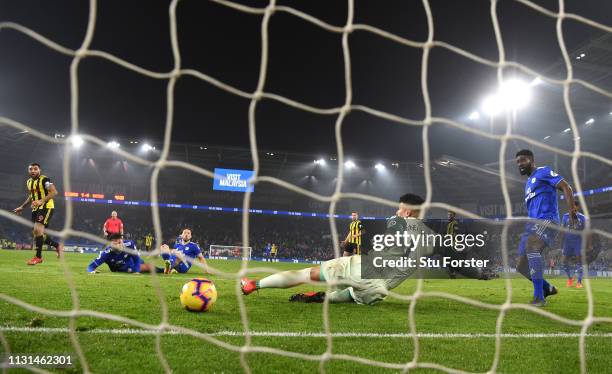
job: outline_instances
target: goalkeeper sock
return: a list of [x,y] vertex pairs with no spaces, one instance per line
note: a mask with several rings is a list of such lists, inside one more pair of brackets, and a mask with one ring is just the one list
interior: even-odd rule
[[306,268],[301,270],[295,271],[286,271],[274,274],[264,278],[256,282],[257,289],[262,288],[287,288],[306,283],[310,281],[310,268]]
[[543,300],[544,298],[543,288],[544,284],[543,273],[543,261],[542,257],[540,253],[531,253],[527,254],[530,272],[534,288],[534,298],[538,300]]
[[49,236],[46,236],[44,242],[46,244],[55,248],[59,248],[58,247],[59,244],[51,239]]
[[42,258],[42,250],[44,239],[43,241],[43,236],[37,236],[36,238],[35,236],[36,255],[36,257],[41,258]]
[[582,283],[583,273],[583,267],[581,263],[580,264],[580,260],[579,262],[576,266],[576,270],[578,281],[578,283]]
[[569,262],[565,262],[567,263],[564,263],[564,269],[567,275],[568,279],[571,279],[573,275],[572,272],[572,270],[570,266]]

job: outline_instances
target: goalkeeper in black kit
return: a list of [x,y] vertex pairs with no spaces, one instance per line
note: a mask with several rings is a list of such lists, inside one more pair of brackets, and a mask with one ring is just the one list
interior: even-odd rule
[[[437,253],[438,249],[432,245],[424,245],[417,240],[409,245],[394,245],[385,246],[384,250],[372,253],[366,256],[357,255],[338,258],[324,262],[320,265],[295,271],[285,271],[271,275],[260,280],[241,279],[241,289],[246,296],[257,290],[267,288],[289,288],[313,281],[331,283],[334,290],[328,293],[322,292],[312,292],[292,295],[289,301],[314,302],[322,302],[326,297],[332,303],[354,302],[360,304],[372,305],[383,300],[391,290],[395,288],[422,268],[418,266],[395,267],[376,269],[376,262],[380,263],[380,256],[387,260],[419,263],[421,259],[427,259]],[[418,219],[420,210],[414,207],[423,204],[424,200],[420,196],[408,193],[400,197],[398,213],[387,220],[385,235],[390,236],[435,234],[423,221]],[[489,279],[489,275],[480,268],[464,267],[456,269],[464,276],[480,279]]]

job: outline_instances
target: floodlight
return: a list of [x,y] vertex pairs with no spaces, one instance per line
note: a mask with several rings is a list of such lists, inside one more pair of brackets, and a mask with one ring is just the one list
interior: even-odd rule
[[520,109],[526,106],[531,98],[531,90],[530,85],[523,81],[516,79],[512,79],[501,84],[500,94],[503,106],[507,109],[513,110]]
[[496,93],[489,95],[483,100],[482,109],[487,115],[494,116],[505,110],[517,110],[526,106],[531,98],[531,85],[521,80],[516,79],[512,79],[502,83]]
[[74,148],[80,148],[84,143],[84,141],[82,137],[78,135],[71,135],[69,139]]
[[498,95],[490,95],[486,97],[485,98],[482,103],[482,109],[484,113],[490,116],[494,116],[500,113],[503,109],[500,99]]
[[541,78],[539,77],[537,77],[533,79],[530,84],[532,86],[536,86],[542,83],[543,82]]

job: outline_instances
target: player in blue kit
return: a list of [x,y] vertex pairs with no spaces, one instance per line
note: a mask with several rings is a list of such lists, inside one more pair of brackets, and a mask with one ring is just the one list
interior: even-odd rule
[[267,243],[264,253],[264,257],[269,258],[270,258],[271,254],[271,243]]
[[[138,274],[152,270],[149,264],[144,264],[143,260],[136,254],[128,253],[123,249],[130,249],[136,252],[136,246],[134,241],[128,240],[123,240],[121,234],[111,234],[109,238],[111,242],[105,249],[101,251],[97,258],[89,264],[87,271],[92,274],[98,273],[97,268],[103,264],[106,263],[112,272],[122,272]],[[161,273],[164,269],[156,267],[154,271]]]
[[557,289],[543,279],[544,263],[541,252],[547,247],[552,247],[556,239],[556,230],[554,226],[559,225],[559,211],[557,201],[557,190],[561,190],[566,198],[569,212],[568,217],[570,227],[575,227],[576,211],[572,188],[562,177],[546,166],[536,167],[533,152],[525,149],[516,153],[516,160],[520,174],[528,177],[525,187],[525,202],[529,218],[534,220],[527,223],[521,237],[518,250],[519,254],[518,271],[533,282],[534,290],[532,305],[541,307],[546,304],[546,297],[557,293]]
[[[572,287],[574,282],[574,277],[573,273],[575,268],[577,279],[576,288],[582,288],[583,269],[581,257],[582,238],[580,234],[562,233],[563,253],[563,266],[568,278],[567,287]],[[578,201],[575,201],[576,211],[576,218],[574,230],[581,231],[585,228],[586,218],[582,213],[579,212],[580,207]],[[566,228],[570,228],[569,214],[563,214],[562,222],[562,226]],[[587,253],[593,250],[591,236],[587,234],[587,242],[586,249]]]
[[180,235],[180,239],[175,244],[175,248],[171,250],[167,245],[162,245],[162,257],[165,261],[165,266],[164,273],[169,274],[174,272],[183,273],[187,273],[196,259],[206,267],[206,262],[199,246],[195,243],[191,242],[192,236],[191,229],[185,228]]

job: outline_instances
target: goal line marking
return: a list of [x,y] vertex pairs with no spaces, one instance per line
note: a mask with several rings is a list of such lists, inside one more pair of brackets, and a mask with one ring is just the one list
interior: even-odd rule
[[[357,332],[338,332],[330,334],[332,337],[339,338],[412,338],[412,334],[402,333],[379,333]],[[284,332],[262,331],[253,331],[249,335],[255,337],[294,337],[317,338],[325,338],[327,334],[320,332]],[[490,333],[417,333],[418,338],[446,339],[455,338],[495,338],[497,335]],[[131,329],[93,329],[89,330],[77,331],[78,333],[97,334],[120,335],[156,335],[157,331],[153,330]],[[576,338],[580,337],[580,333],[502,333],[501,338]],[[33,327],[24,327],[2,326],[0,331],[5,332],[30,333],[69,333],[69,328]],[[216,337],[242,337],[246,334],[241,331],[221,331],[207,334]],[[604,338],[612,338],[612,333],[586,333],[585,337]],[[181,335],[181,333],[174,331],[164,331],[163,335]]]

